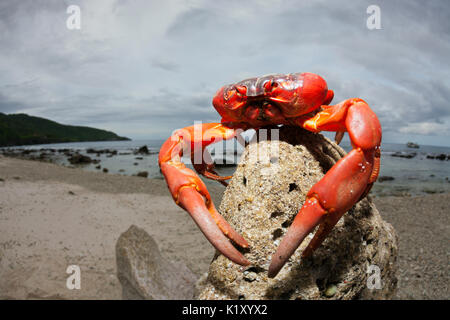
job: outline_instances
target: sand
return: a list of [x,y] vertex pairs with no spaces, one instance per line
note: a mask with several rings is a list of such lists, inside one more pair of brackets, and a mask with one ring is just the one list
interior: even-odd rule
[[392,224],[396,230],[399,238],[398,275],[398,291],[395,297],[397,299],[450,299],[450,194],[435,194],[426,196],[410,197],[384,197],[375,199],[375,203],[383,218]]
[[[214,249],[199,231],[187,213],[174,204],[163,180],[88,172],[47,163],[0,157],[0,299],[121,299],[121,288],[116,275],[115,244],[120,234],[133,224],[143,228],[156,240],[163,255],[171,261],[184,263],[199,276],[208,270],[208,265],[214,254]],[[448,283],[450,278],[448,245],[449,241],[449,193],[414,198],[388,197],[375,199],[379,211],[386,220],[392,223],[398,232],[400,241],[399,256],[399,288],[396,298],[417,299],[449,299]],[[81,289],[69,290],[66,286],[67,275],[66,270],[69,265],[78,265],[81,270]],[[208,188],[218,204],[224,189],[221,185],[208,183]]]

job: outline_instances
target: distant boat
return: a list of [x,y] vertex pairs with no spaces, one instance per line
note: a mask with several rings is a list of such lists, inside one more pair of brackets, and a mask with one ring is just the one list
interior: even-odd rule
[[417,144],[412,142],[409,142],[406,144],[408,148],[419,148],[421,147]]

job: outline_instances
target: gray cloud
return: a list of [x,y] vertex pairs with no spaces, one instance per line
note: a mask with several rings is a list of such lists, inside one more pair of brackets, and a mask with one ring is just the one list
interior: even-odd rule
[[[450,85],[448,59],[450,52],[450,10],[445,1],[422,2],[418,1],[275,1],[175,1],[154,3],[150,1],[14,1],[0,2],[0,112],[26,112],[66,123],[97,126],[138,138],[165,137],[176,128],[192,124],[194,120],[220,121],[211,104],[213,94],[223,85],[249,77],[270,73],[315,72],[323,76],[336,94],[335,102],[357,96],[367,101],[380,117],[386,139],[414,135],[434,135],[436,143],[448,144],[450,133]],[[66,9],[69,4],[80,4],[82,16],[82,29],[73,32],[65,27]],[[367,8],[372,3],[380,6],[382,30],[366,29]]]
[[157,68],[160,68],[167,71],[179,71],[180,69],[180,65],[171,61],[167,60],[163,58],[157,58],[153,60],[152,65]]
[[6,97],[0,92],[0,112],[5,113],[13,113],[17,111],[25,108],[25,105],[17,101],[13,101]]

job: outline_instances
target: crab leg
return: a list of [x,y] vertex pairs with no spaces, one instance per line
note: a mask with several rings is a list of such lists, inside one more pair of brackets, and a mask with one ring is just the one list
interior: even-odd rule
[[352,206],[368,193],[373,182],[377,179],[380,163],[381,124],[375,114],[362,99],[350,99],[333,106],[322,106],[323,110],[310,119],[303,122],[303,127],[309,131],[318,132],[323,130],[341,132],[348,131],[354,149],[336,163],[325,175],[321,180],[314,185],[308,193],[304,204],[296,216],[272,258],[268,273],[270,277],[275,277],[279,271],[302,242],[307,235],[319,224],[319,229],[303,253],[303,257],[309,256],[323,241],[344,213],[348,211]]
[[[227,237],[241,247],[245,248],[249,247],[247,241],[232,228],[228,223],[217,211],[212,201],[209,193],[204,183],[195,172],[184,165],[181,160],[184,151],[190,147],[192,159],[199,160],[194,156],[196,152],[202,152],[207,145],[219,141],[233,138],[235,135],[235,130],[224,126],[219,123],[209,123],[196,125],[176,131],[162,146],[159,155],[159,164],[162,172],[165,178],[174,201],[188,212],[209,241],[221,253],[232,261],[241,265],[248,265],[249,261],[236,249],[226,237]],[[222,178],[210,172],[211,167],[201,165],[204,160],[200,159],[200,164],[196,168],[203,168],[204,172],[211,174],[214,179],[220,180]],[[197,164],[193,161],[194,166]]]

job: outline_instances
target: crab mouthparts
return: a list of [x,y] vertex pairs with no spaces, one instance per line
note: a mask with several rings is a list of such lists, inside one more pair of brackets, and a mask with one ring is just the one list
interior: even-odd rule
[[248,120],[257,120],[264,121],[271,120],[275,114],[281,114],[280,108],[272,103],[265,101],[252,101],[246,105],[245,115]]

